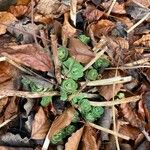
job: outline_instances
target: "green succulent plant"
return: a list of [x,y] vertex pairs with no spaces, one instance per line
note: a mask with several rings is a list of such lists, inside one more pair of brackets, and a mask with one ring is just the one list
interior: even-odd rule
[[63,130],[59,132],[52,136],[51,141],[52,144],[56,144],[63,141],[63,139],[65,136],[65,132]]
[[40,101],[41,106],[45,107],[49,105],[52,101],[52,97],[50,96],[45,96],[47,97],[42,97],[41,103]]
[[73,78],[71,79],[77,80],[83,76],[83,66],[78,62],[74,59],[72,58],[68,58],[63,64],[63,73],[69,78]]
[[86,114],[84,118],[85,118],[86,121],[90,122],[94,122],[96,119],[96,117],[90,112]]
[[90,104],[88,99],[82,99],[82,100],[79,104],[81,112],[81,113],[85,114],[89,112],[92,108]]
[[93,65],[94,68],[97,69],[102,68],[106,68],[110,65],[109,61],[103,58],[99,58]]
[[94,118],[100,118],[100,117],[104,112],[104,111],[103,107],[93,107],[91,113],[93,114]]
[[85,36],[87,35],[82,34],[78,37],[79,39],[79,40],[85,44],[88,44],[90,41],[90,37]]
[[86,71],[86,78],[89,80],[96,80],[98,76],[98,73],[96,69],[92,68],[92,69]]
[[65,130],[65,135],[67,136],[72,134],[76,129],[77,128],[73,125],[70,125],[66,127]]
[[65,61],[67,59],[68,55],[68,50],[65,48],[61,46],[61,47],[58,48],[58,56],[61,61]]

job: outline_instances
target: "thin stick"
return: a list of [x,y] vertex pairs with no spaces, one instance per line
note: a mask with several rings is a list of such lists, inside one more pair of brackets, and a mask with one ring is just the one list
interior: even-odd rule
[[10,122],[18,116],[16,115],[13,116],[9,119],[8,119],[1,124],[0,123],[0,128],[4,127],[4,126]]
[[[50,141],[48,137],[48,133],[46,137],[43,146],[42,146],[42,150],[48,150],[48,147],[49,147]],[[48,132],[49,133],[49,132]]]
[[2,56],[4,57],[0,57],[0,62],[5,61],[6,61],[6,57]]
[[10,96],[14,96],[26,98],[38,98],[48,96],[53,96],[58,95],[60,94],[56,91],[44,92],[30,92],[22,91],[8,90],[1,90],[0,93],[0,99],[6,97]]
[[90,105],[95,106],[108,106],[108,107],[112,106],[126,103],[135,102],[139,100],[140,100],[141,96],[137,95],[139,96],[134,96],[126,98],[124,98],[120,100],[111,101],[105,102],[98,102],[90,101]]
[[88,124],[93,127],[97,129],[105,132],[111,134],[115,136],[117,136],[123,139],[128,140],[131,138],[127,136],[126,136],[114,131],[108,129],[103,127],[89,122]]
[[96,54],[95,58],[93,58],[84,68],[84,72],[86,70],[95,63],[95,61],[99,59],[100,57],[101,56],[102,56],[107,49],[107,47],[104,48],[99,52]]
[[70,3],[71,1],[70,12],[70,17],[74,25],[75,27],[76,25],[76,13],[77,9],[76,11],[77,7],[77,0],[71,0]]
[[132,76],[128,76],[124,77],[119,76],[117,77],[113,77],[111,78],[98,80],[92,81],[86,82],[88,83],[82,82],[79,84],[83,85],[81,84],[86,84],[86,86],[97,86],[106,85],[110,85],[115,83],[116,84],[130,82],[132,80]]
[[148,132],[145,131],[145,128],[142,132],[143,134],[150,143],[150,137],[148,133]]
[[113,1],[110,7],[109,8],[109,9],[106,15],[109,16],[116,2],[116,0],[113,0]]
[[150,16],[150,12],[148,12],[144,17],[131,27],[127,30],[127,33],[129,33],[133,30],[143,22]]
[[55,75],[57,80],[60,85],[61,82],[61,70],[59,61],[58,57],[57,42],[57,38],[55,34],[51,34],[51,47],[53,54],[55,70]]
[[135,61],[134,62],[125,64],[125,67],[131,67],[137,65],[143,64],[148,62],[150,59],[149,57],[148,57]]

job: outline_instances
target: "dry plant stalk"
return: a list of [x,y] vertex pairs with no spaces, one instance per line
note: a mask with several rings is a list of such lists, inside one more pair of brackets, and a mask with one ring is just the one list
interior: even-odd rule
[[111,101],[105,102],[98,102],[90,101],[90,104],[93,106],[109,106],[107,107],[121,104],[133,102],[138,102],[136,101],[140,100],[141,96],[137,95],[139,96],[134,96],[126,98],[124,98],[120,100]]
[[55,75],[57,80],[60,85],[61,82],[61,70],[58,56],[57,43],[57,39],[56,35],[52,34],[51,35],[51,47],[53,54],[54,61],[55,71]]
[[86,84],[86,86],[97,86],[106,85],[110,85],[115,83],[116,84],[130,82],[132,79],[132,77],[130,76],[123,77],[119,76],[115,77],[114,77],[106,79],[92,81],[86,82],[88,83],[82,82],[81,81],[81,85]]
[[109,16],[116,2],[116,0],[113,0],[111,6],[109,8],[108,13],[107,11],[107,16]]
[[38,98],[48,96],[60,95],[59,94],[57,91],[43,92],[28,92],[22,91],[8,90],[4,90],[2,91],[1,89],[0,94],[0,99],[6,97],[10,96],[14,96],[26,98]]
[[129,137],[116,132],[105,128],[101,126],[97,125],[93,123],[88,123],[89,125],[99,130],[106,132],[115,136],[117,136],[123,139],[127,140],[131,139]]
[[70,13],[70,17],[74,25],[75,27],[76,25],[76,16],[77,4],[77,0],[71,0]]
[[84,72],[86,70],[95,63],[95,61],[99,59],[104,53],[107,49],[107,47],[103,48],[100,52],[98,52],[94,58],[84,67]]

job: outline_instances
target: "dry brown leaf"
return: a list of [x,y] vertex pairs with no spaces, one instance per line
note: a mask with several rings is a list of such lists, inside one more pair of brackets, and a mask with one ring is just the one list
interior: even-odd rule
[[94,36],[99,38],[103,35],[107,35],[115,26],[116,25],[112,22],[106,19],[102,19],[96,23],[91,24],[88,26],[88,30],[91,30],[93,32]]
[[69,20],[68,22],[69,16],[66,12],[66,14],[64,14],[64,21],[62,29],[62,45],[65,46],[67,45],[68,39],[68,38],[73,37],[74,37],[74,36],[76,33],[76,29],[70,25]]
[[133,140],[136,140],[138,136],[141,132],[136,128],[128,125],[122,125],[119,130],[119,133],[123,135],[125,135],[129,137]]
[[139,119],[139,118],[136,113],[132,110],[131,106],[127,103],[123,104],[120,105],[120,106],[122,110],[122,112],[124,116],[125,119],[134,127],[136,127],[140,129],[144,129],[143,128],[145,125],[143,121]]
[[133,22],[127,17],[117,17],[117,20],[122,21],[120,22],[124,24],[129,28],[133,26]]
[[37,8],[38,12],[41,12],[39,13],[47,15],[54,14],[58,11],[58,9],[60,6],[60,2],[57,0],[40,0],[38,3]]
[[76,112],[74,108],[71,107],[71,108],[66,109],[59,117],[55,119],[51,126],[48,134],[48,138],[51,139],[52,136],[57,133],[62,129],[69,125],[71,122],[74,116],[75,112]]
[[[108,102],[113,96],[113,94],[116,95],[120,90],[122,86],[123,88],[123,85],[121,84],[116,84],[115,87],[114,94],[113,92],[112,94],[113,85],[109,85],[103,86],[98,87],[98,90],[101,96],[102,95]],[[102,76],[103,76],[103,80],[104,79],[110,78],[115,76],[115,71],[111,71],[113,70],[109,71],[105,71]]]
[[[121,14],[125,14],[126,13],[125,8],[125,4],[124,3],[118,4],[120,3],[116,2],[112,10],[113,13]],[[107,9],[111,6],[112,2],[113,1],[109,1],[102,3],[102,6],[106,9]]]
[[21,17],[22,16],[27,12],[28,8],[27,6],[20,5],[18,6],[10,6],[9,10],[10,8],[10,13],[11,13],[16,17]]
[[96,7],[92,5],[88,5],[86,8],[86,10],[85,10],[83,15],[87,18],[85,19],[90,22],[98,20],[103,16],[104,12],[100,11],[101,10],[96,9]]
[[5,98],[1,99],[0,100],[0,114],[2,114],[2,112],[6,106],[6,105],[8,102],[8,97]]
[[[14,15],[8,12],[0,12],[0,23],[3,23],[1,24],[0,25],[0,35],[5,34],[6,33],[7,25],[9,25],[17,20]],[[6,25],[3,25],[4,24]]]
[[142,46],[150,47],[150,34],[145,34],[147,35],[143,35],[142,38],[141,38],[133,43],[135,44],[133,45]]
[[22,45],[12,46],[8,48],[2,48],[0,49],[0,53],[4,56],[8,57],[16,62],[27,66],[37,70],[44,71],[49,71],[51,69],[52,65],[51,61],[49,57],[48,53],[44,52],[44,49],[43,52],[40,48],[33,44],[25,44],[27,45]]
[[90,47],[84,44],[78,39],[74,38],[70,38],[69,45],[69,49],[71,57],[72,56],[79,62],[84,63],[88,63],[94,56],[94,54],[91,50],[90,52]]
[[78,148],[79,143],[83,132],[84,127],[81,128],[74,133],[72,134],[70,138],[68,138],[68,141],[65,145],[65,150],[77,150]]
[[33,139],[44,139],[48,131],[50,126],[50,122],[49,122],[45,113],[42,107],[41,106],[35,116],[32,126],[32,130],[31,137]]
[[139,6],[147,8],[150,6],[150,1],[148,0],[128,0],[126,3],[126,5],[132,5],[137,4]]
[[17,147],[12,147],[4,146],[0,146],[0,150],[33,150],[33,148],[29,148],[21,147],[23,148]]
[[84,129],[82,139],[82,147],[83,145],[82,150],[98,150],[99,149],[97,144],[96,141],[97,137],[96,130],[95,130],[91,127],[87,125],[87,126],[84,127]]
[[17,5],[28,5],[29,4],[31,0],[17,0]]

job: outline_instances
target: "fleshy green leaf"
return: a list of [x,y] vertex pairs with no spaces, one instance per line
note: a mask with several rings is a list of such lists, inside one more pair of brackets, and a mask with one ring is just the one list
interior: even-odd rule
[[67,136],[71,134],[75,131],[76,127],[74,125],[70,125],[65,128],[65,132],[66,136]]
[[65,61],[67,59],[68,55],[68,50],[67,49],[63,47],[59,47],[58,50],[58,56],[60,60]]
[[80,104],[80,107],[81,113],[85,114],[89,112],[92,108],[88,99],[84,99],[80,102],[79,106]]
[[85,44],[88,44],[90,41],[90,37],[85,36],[87,35],[82,34],[79,36],[79,40]]
[[98,76],[98,73],[96,69],[89,69],[91,70],[87,70],[86,74],[86,78],[89,80],[96,80]]
[[90,112],[91,113],[87,113],[85,116],[85,120],[90,122],[94,122],[96,119],[92,113]]
[[94,68],[97,69],[101,68],[105,68],[109,66],[109,61],[103,58],[99,58],[93,65]]
[[91,113],[93,114],[94,118],[100,118],[100,117],[104,112],[104,111],[103,107],[93,107]]
[[43,107],[45,107],[49,105],[49,103],[53,102],[52,101],[52,97],[50,96],[45,96],[47,97],[42,97],[42,99],[40,103]]

